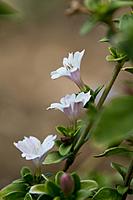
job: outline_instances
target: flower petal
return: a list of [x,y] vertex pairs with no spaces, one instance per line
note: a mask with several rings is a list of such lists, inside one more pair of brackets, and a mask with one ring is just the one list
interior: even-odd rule
[[54,144],[55,144],[55,140],[57,136],[55,135],[50,135],[46,137],[43,142],[41,146],[42,147],[40,153],[41,155],[42,153],[42,156],[48,151],[53,148]]
[[91,98],[90,91],[87,93],[82,92],[77,95],[75,102],[82,102],[84,107],[85,105],[90,99]]
[[51,106],[47,108],[47,110],[52,109],[57,109],[63,112],[63,106],[59,103],[53,103],[50,105]]
[[55,71],[51,72],[51,74],[50,74],[52,79],[54,79],[64,76],[70,76],[70,72],[64,67],[62,67],[60,68]]

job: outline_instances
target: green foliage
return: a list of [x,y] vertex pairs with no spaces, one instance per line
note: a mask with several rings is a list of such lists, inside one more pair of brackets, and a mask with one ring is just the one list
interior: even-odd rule
[[53,164],[58,163],[62,161],[67,157],[65,156],[61,156],[58,151],[52,151],[54,152],[50,152],[45,159],[43,163],[44,164]]
[[66,199],[84,200],[89,197],[92,193],[94,191],[98,188],[98,186],[96,182],[92,180],[80,180],[79,176],[75,173],[72,173],[71,175],[74,181],[74,189],[72,193],[68,195],[70,196],[67,198],[61,189],[60,180],[64,172],[60,171],[55,176],[55,177],[54,181],[47,181],[43,184],[41,184],[35,185],[31,187],[30,192],[32,194],[43,195],[40,197],[39,195],[38,198],[43,199],[44,195],[47,195],[48,199],[53,199],[53,198],[57,200],[59,199],[62,200]]
[[110,33],[111,32],[114,31],[110,29],[114,29],[113,28],[111,23],[113,15],[119,8],[124,7],[133,6],[133,2],[131,0],[127,1],[117,0],[108,0],[104,1],[100,0],[85,0],[85,6],[88,10],[90,14],[88,19],[83,26],[81,30],[81,33],[84,34],[88,33],[95,25],[102,22],[108,25]]
[[133,135],[133,125],[132,121],[133,117],[133,111],[132,113],[133,107],[133,97],[131,96],[123,96],[125,97],[120,97],[112,100],[109,104],[105,106],[99,115],[94,126],[94,127],[91,132],[92,138],[96,141],[98,145],[101,145],[107,147],[111,145],[114,145],[129,137],[131,135]]
[[122,198],[122,197],[118,192],[117,190],[110,188],[101,188],[94,196],[92,199],[93,200],[106,200],[104,199],[111,200],[121,200]]
[[0,1],[0,16],[3,15],[1,16],[7,15],[11,15],[16,13],[16,10],[10,6],[10,5],[3,1]]
[[122,176],[123,180],[125,180],[126,172],[127,174],[127,169],[123,166],[117,163],[113,163],[115,162],[111,163],[112,168],[114,169]]
[[126,14],[121,17],[120,22],[120,33],[116,35],[115,41],[117,46],[123,50],[123,51],[129,56],[127,57],[131,59],[132,62],[133,60],[133,53],[132,49],[133,43],[133,39],[132,35],[133,29],[133,13],[129,14]]
[[124,155],[128,156],[132,156],[133,158],[133,150],[128,149],[123,147],[114,147],[107,149],[102,153],[98,155],[96,155],[94,156],[98,158],[99,157],[106,157],[114,155],[119,155],[126,156]]
[[127,55],[119,49],[114,47],[109,47],[110,56],[109,54],[106,58],[107,61],[112,62],[123,62],[124,60],[124,62],[127,61],[128,61]]

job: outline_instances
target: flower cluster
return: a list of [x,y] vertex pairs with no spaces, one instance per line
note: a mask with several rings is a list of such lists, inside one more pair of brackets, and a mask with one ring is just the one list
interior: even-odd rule
[[[77,121],[79,117],[81,112],[86,104],[90,99],[91,98],[90,91],[86,93],[82,91],[83,86],[84,88],[84,84],[81,79],[80,70],[80,66],[82,58],[84,54],[85,50],[84,50],[80,52],[70,53],[67,59],[66,56],[63,60],[63,67],[60,68],[55,71],[51,72],[51,78],[54,79],[58,78],[62,76],[68,77],[69,79],[73,81],[77,84],[81,91],[77,94],[74,93],[70,95],[66,95],[65,97],[61,98],[60,103],[52,103],[47,109],[47,110],[52,109],[57,109],[65,113],[71,122],[72,124],[76,122]],[[56,135],[50,135],[46,137],[42,143],[35,137],[31,136],[28,138],[29,137],[24,137],[23,141],[18,141],[16,144],[14,141],[14,145],[22,152],[21,156],[27,159],[25,160],[34,160],[32,161],[36,164],[34,165],[40,166],[46,155],[49,150],[53,148],[56,137]]]

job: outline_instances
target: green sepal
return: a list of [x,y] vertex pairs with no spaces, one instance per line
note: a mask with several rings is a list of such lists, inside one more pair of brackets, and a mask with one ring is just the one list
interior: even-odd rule
[[24,167],[22,168],[20,174],[21,172],[21,176],[24,181],[28,183],[32,183],[33,179],[33,176],[31,171],[30,168],[26,167]]
[[121,176],[123,179],[124,181],[125,179],[125,177],[127,172],[127,168],[117,163],[113,162],[111,163],[111,167],[117,171]]
[[70,151],[72,147],[72,144],[68,145],[65,144],[61,144],[59,148],[59,152],[61,156],[65,156],[68,155],[68,154]]
[[57,174],[55,176],[55,183],[56,185],[60,185],[60,180],[61,176],[65,173],[62,171],[61,171],[57,172]]
[[71,175],[74,181],[74,193],[78,191],[78,189],[79,191],[81,187],[80,178],[74,171]]
[[102,153],[98,155],[93,156],[97,158],[100,157],[106,157],[114,155],[119,155],[117,154],[122,155],[132,155],[133,157],[133,151],[126,148],[120,147],[114,147],[107,149]]
[[66,128],[63,126],[57,126],[56,129],[56,131],[62,135],[63,134],[65,136],[69,135],[66,133],[68,132],[67,128]]
[[50,164],[53,164],[58,163],[62,161],[67,157],[65,156],[61,156],[59,152],[58,151],[55,151],[51,152],[48,154],[43,162],[43,164],[48,164],[46,165]]

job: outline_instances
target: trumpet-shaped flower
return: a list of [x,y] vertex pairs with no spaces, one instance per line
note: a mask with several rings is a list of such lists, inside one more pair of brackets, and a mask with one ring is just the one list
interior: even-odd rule
[[84,84],[81,79],[80,72],[80,66],[82,58],[84,54],[85,50],[84,50],[80,52],[78,51],[74,53],[69,53],[69,55],[67,59],[66,56],[63,60],[63,67],[61,67],[55,71],[51,72],[51,77],[52,79],[56,79],[63,76],[68,77],[68,78],[76,83],[81,90],[84,86]]
[[82,92],[80,93],[76,96],[76,94],[66,95],[65,97],[61,98],[60,103],[53,103],[46,109],[57,109],[63,112],[68,116],[70,120],[74,120],[78,118],[78,117],[81,112],[81,110],[90,99],[91,98],[90,91],[87,93]]
[[48,151],[54,146],[54,142],[56,138],[56,134],[55,136],[51,135],[47,136],[44,140],[42,144],[36,137],[30,136],[29,138],[27,137],[23,137],[25,138],[21,141],[18,141],[16,144],[14,141],[14,145],[22,152],[21,156],[26,158],[26,160],[31,160],[35,161],[36,164],[39,164],[45,156]]

